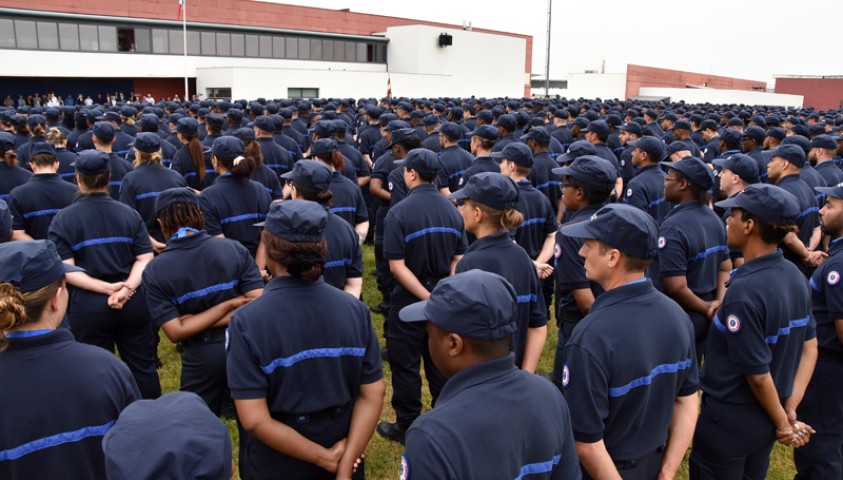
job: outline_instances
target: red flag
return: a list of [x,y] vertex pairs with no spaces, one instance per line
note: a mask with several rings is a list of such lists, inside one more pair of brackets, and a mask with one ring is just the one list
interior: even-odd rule
[[392,98],[391,79],[388,75],[387,92],[387,98],[390,99]]
[[182,11],[184,3],[184,0],[179,0],[178,10],[177,19],[181,19]]

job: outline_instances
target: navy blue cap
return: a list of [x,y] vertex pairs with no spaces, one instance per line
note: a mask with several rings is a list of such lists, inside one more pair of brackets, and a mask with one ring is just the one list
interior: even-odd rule
[[687,179],[702,189],[707,190],[714,184],[715,178],[711,169],[699,158],[691,156],[687,156],[677,162],[664,164],[669,168],[677,170],[683,174]]
[[54,146],[45,142],[36,142],[30,144],[29,153],[31,158],[37,155],[44,154],[55,156],[57,155],[56,151]]
[[777,186],[766,184],[755,184],[749,186],[737,194],[714,205],[724,208],[740,208],[762,219],[777,225],[795,225],[800,214],[799,201],[794,195]]
[[11,213],[5,200],[0,199],[0,243],[10,240],[13,226]]
[[196,135],[198,131],[199,126],[198,121],[193,118],[189,117],[183,117],[178,120],[176,124],[176,131],[184,135]]
[[77,160],[73,163],[76,171],[88,175],[96,175],[111,171],[111,164],[109,154],[98,150],[84,150],[78,154]]
[[131,117],[137,114],[137,110],[133,107],[129,106],[123,106],[120,110],[120,114],[123,116],[127,117]]
[[679,118],[674,114],[670,112],[667,112],[663,114],[662,119],[665,120],[676,122]]
[[766,131],[766,135],[778,139],[780,142],[786,138],[786,133],[783,128],[777,127],[773,127]]
[[253,128],[244,127],[234,130],[231,135],[239,139],[245,143],[249,141],[255,141],[256,138],[255,133]]
[[329,155],[338,150],[337,142],[332,139],[328,138],[322,138],[315,141],[311,144],[310,155],[312,157],[322,155]]
[[281,175],[281,178],[292,180],[296,185],[310,190],[321,191],[328,190],[330,186],[332,178],[332,172],[330,168],[322,162],[311,160],[301,160],[295,163],[292,170]]
[[233,159],[243,155],[244,151],[244,144],[240,139],[233,136],[221,136],[223,137],[216,138],[212,144],[211,153],[218,158]]
[[399,102],[396,107],[396,110],[403,110],[409,112],[410,112],[414,109],[412,107],[409,103],[405,102]]
[[595,239],[626,254],[639,259],[649,259],[654,258],[657,252],[657,245],[658,227],[653,218],[646,212],[630,205],[624,204],[609,204],[599,210],[587,220],[572,224],[566,225],[561,228],[561,233],[569,237],[578,238]]
[[640,137],[643,133],[643,129],[640,125],[634,122],[629,122],[617,127],[620,129],[636,135]]
[[425,175],[435,175],[441,170],[442,164],[435,152],[423,148],[419,148],[409,151],[404,159],[393,162],[396,167],[404,166],[407,170],[413,170]]
[[13,134],[5,131],[0,131],[0,155],[10,150],[15,150],[16,143],[15,138]]
[[753,158],[745,154],[736,154],[726,158],[713,159],[712,163],[716,166],[729,170],[738,175],[741,179],[749,184],[757,183],[759,174],[759,165]]
[[823,134],[815,137],[810,143],[810,148],[816,148],[832,150],[836,150],[837,146],[837,140],[830,135]]
[[386,148],[392,148],[395,144],[400,143],[410,138],[414,137],[418,137],[415,129],[407,128],[400,128],[402,129],[393,130],[391,133],[391,143]]
[[26,120],[26,124],[30,127],[34,127],[38,125],[46,126],[46,120],[43,115],[37,114],[33,114],[28,116]]
[[53,119],[57,119],[60,117],[60,113],[58,109],[53,107],[50,107],[45,109],[43,114],[45,118]]
[[592,132],[598,135],[609,135],[609,129],[608,125],[605,121],[601,120],[596,120],[588,124],[586,128],[581,131],[586,132]]
[[0,244],[0,282],[7,282],[13,284],[22,292],[31,292],[42,288],[59,279],[66,273],[84,271],[82,268],[76,267],[63,262],[57,252],[54,243],[48,240],[24,240]]
[[528,139],[532,139],[542,144],[546,144],[550,142],[550,134],[546,128],[541,126],[537,126],[532,128],[528,133],[520,137],[522,141],[527,141]]
[[764,140],[766,136],[766,132],[763,128],[756,126],[752,126],[744,130],[742,137],[748,137],[754,139],[759,145],[763,144]]
[[113,140],[116,134],[116,130],[114,126],[110,123],[106,122],[96,122],[92,128],[92,132],[93,136],[99,139],[104,142],[109,142]]
[[837,199],[843,199],[843,183],[834,186],[824,187],[814,187],[814,190],[818,192]]
[[469,199],[477,203],[499,210],[504,210],[517,207],[518,203],[518,192],[517,187],[511,179],[500,173],[492,172],[484,172],[471,176],[463,188],[448,195],[448,199]]
[[334,136],[336,132],[334,125],[332,122],[325,120],[320,120],[315,123],[309,130],[309,132],[314,133],[318,136],[324,138]]
[[650,161],[657,162],[661,161],[665,155],[665,148],[664,143],[662,140],[652,136],[644,136],[633,142],[629,142],[626,144],[647,153]]
[[771,157],[780,157],[791,163],[795,166],[801,168],[805,165],[806,157],[803,148],[795,144],[781,144],[770,152]]
[[107,478],[138,479],[171,478],[218,480],[228,479],[231,475],[232,443],[225,424],[211,412],[199,396],[190,392],[172,392],[154,400],[139,400],[126,407],[120,414],[116,422],[102,440]]
[[596,155],[597,152],[593,144],[585,140],[577,140],[570,145],[567,152],[557,157],[557,162],[563,164],[574,160],[582,156],[589,155]]
[[495,125],[496,126],[501,127],[508,131],[514,131],[517,126],[517,122],[515,116],[510,114],[505,114],[500,116],[499,116]]
[[382,112],[382,111],[379,107],[375,106],[371,106],[367,108],[366,107],[365,114],[369,116],[373,119],[377,119],[381,116]]
[[727,123],[727,126],[743,126],[744,124],[742,119],[737,117],[733,117],[735,118],[730,118]]
[[243,116],[243,112],[241,110],[237,109],[231,109],[227,111],[226,116],[230,119],[235,121],[235,123],[238,122],[242,121]]
[[159,121],[157,116],[153,114],[143,114],[141,118],[138,123],[139,128],[143,130],[153,130],[157,131],[159,126]]
[[704,130],[708,129],[716,131],[720,130],[719,129],[719,125],[714,121],[710,119],[707,119],[702,121],[700,125],[700,130]]
[[617,179],[617,169],[607,160],[595,155],[587,155],[576,158],[569,166],[551,169],[554,175],[567,175],[572,177],[578,181],[596,187],[611,190],[614,186]]
[[263,131],[271,133],[275,131],[275,124],[271,117],[266,115],[262,115],[255,118],[254,126]]
[[157,133],[151,132],[143,132],[137,134],[134,142],[132,146],[139,151],[149,153],[157,152],[161,149],[160,145],[161,139]]
[[[406,122],[401,120],[394,119],[388,121],[385,127],[386,131],[393,132],[402,129],[409,129],[410,125]],[[381,118],[382,119],[388,115],[383,115]]]
[[741,132],[734,129],[726,129],[721,133],[720,140],[730,145],[736,145],[740,143],[742,136]]
[[677,120],[671,128],[673,130],[691,130],[690,122],[686,120]]
[[533,164],[533,155],[531,149],[525,144],[518,142],[512,142],[507,145],[500,151],[491,153],[491,158],[502,159],[506,159],[520,166],[531,168]]
[[[434,115],[430,114],[426,116],[423,116],[423,124],[426,126],[432,126],[437,125],[441,123],[439,117],[438,117]],[[420,115],[424,115],[423,111]],[[415,113],[416,111],[412,112]]]
[[156,215],[162,210],[173,204],[180,203],[186,203],[193,204],[198,206],[198,195],[192,190],[185,187],[166,189],[159,193],[155,199],[154,210]]
[[307,243],[314,243],[322,240],[325,227],[327,223],[327,210],[316,202],[301,200],[288,200],[283,202],[275,202],[271,204],[265,221],[254,225],[262,227],[268,232],[275,236],[294,242]]
[[490,125],[480,125],[466,135],[470,138],[476,136],[480,137],[487,140],[497,140],[499,136],[497,129]]
[[208,126],[212,126],[219,129],[222,128],[225,123],[225,118],[219,114],[212,113],[204,120]]
[[517,296],[512,286],[502,277],[496,274],[480,270],[474,269],[441,280],[434,288],[428,300],[409,305],[400,310],[399,317],[404,322],[430,321],[444,330],[475,340],[498,340],[514,334],[517,329]]
[[446,122],[439,128],[439,133],[444,135],[452,140],[457,140],[461,138],[464,132],[462,128],[456,123],[452,122]]
[[664,154],[665,162],[672,155],[678,152],[683,151],[690,151],[690,147],[684,141],[675,140],[668,145],[664,150]]
[[119,114],[110,110],[95,118],[99,121],[112,121],[118,123],[120,123],[122,120]]
[[476,117],[478,119],[487,122],[487,124],[492,122],[494,116],[490,110],[482,110],[477,112]]

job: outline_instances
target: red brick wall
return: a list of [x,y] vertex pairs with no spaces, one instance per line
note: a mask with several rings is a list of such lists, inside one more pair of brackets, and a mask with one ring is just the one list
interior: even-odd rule
[[[318,8],[243,0],[185,0],[189,22],[214,23],[358,35],[369,35],[386,31],[388,26],[427,25],[448,28],[461,28],[461,26],[417,20]],[[177,20],[178,0],[43,0],[32,4],[30,0],[0,0],[0,7],[28,10],[41,10],[70,13],[164,20]],[[525,72],[527,81],[524,86],[525,96],[529,96],[532,59],[532,36],[475,28],[474,31],[522,38],[526,39],[526,51]]]
[[804,98],[804,107],[813,107],[818,110],[835,109],[843,108],[843,78],[776,78],[775,93],[802,95]]
[[631,98],[637,96],[641,87],[685,88],[687,85],[706,86],[710,88],[740,90],[750,90],[754,87],[761,87],[762,91],[766,91],[766,82],[741,79],[680,71],[628,64],[627,68],[626,91],[626,98]]

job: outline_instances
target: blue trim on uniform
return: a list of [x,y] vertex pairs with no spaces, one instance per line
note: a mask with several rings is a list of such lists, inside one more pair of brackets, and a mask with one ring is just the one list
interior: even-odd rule
[[466,170],[460,170],[449,175],[448,178],[448,180],[461,175],[466,172],[464,171]]
[[286,164],[265,164],[267,167],[272,168],[279,168],[286,169],[290,167]]
[[719,246],[711,247],[687,260],[690,262],[699,261],[697,260],[702,260],[709,255],[715,253],[723,251],[728,251],[728,247],[725,245],[721,245]]
[[798,218],[801,218],[811,213],[819,211],[819,207],[815,206],[814,207],[810,207],[799,214]]
[[30,338],[35,337],[53,332],[55,330],[49,329],[43,329],[39,330],[33,330],[10,332],[6,333],[5,337],[10,339],[23,338]]
[[0,199],[4,199],[3,200],[7,199],[10,195],[11,194],[0,194]]
[[75,177],[76,173],[74,172],[70,172],[72,173],[66,173],[60,174],[58,175],[62,178],[71,178]]
[[181,304],[188,300],[202,297],[212,293],[232,289],[239,284],[239,280],[232,280],[234,281],[214,285],[190,292],[187,293],[179,297],[173,299],[173,303],[177,305]]
[[[196,176],[197,174],[195,171],[193,172],[189,172],[183,175],[184,178],[187,178],[191,176]],[[207,174],[212,173],[216,173],[216,170],[212,169],[206,169],[205,172]]]
[[537,295],[535,294],[527,294],[525,295],[518,295],[516,298],[517,303],[523,303],[536,302],[537,300]]
[[289,367],[301,361],[317,358],[333,358],[345,356],[360,357],[364,357],[366,352],[366,348],[348,347],[342,347],[338,348],[323,348],[306,350],[287,357],[281,357],[274,360],[269,364],[261,367],[262,371],[266,374],[270,374],[279,367]]
[[343,259],[327,262],[323,265],[323,268],[333,268],[347,265],[351,265],[353,263],[352,259],[348,258],[343,258]]
[[557,181],[549,181],[547,182],[542,184],[536,185],[536,187],[535,188],[541,190],[539,189],[548,188],[549,186],[556,185],[561,185],[561,182]]
[[77,251],[83,248],[90,246],[100,245],[114,243],[126,243],[130,244],[134,243],[134,239],[130,237],[106,237],[102,238],[97,238],[84,241],[70,247],[73,251]]
[[715,314],[715,316],[712,321],[715,327],[722,332],[725,333],[727,332],[727,328],[721,323],[717,314]]
[[537,474],[548,473],[552,471],[553,467],[559,464],[561,460],[561,455],[555,455],[550,461],[529,464],[522,466],[515,480],[522,480],[524,476]]
[[120,186],[122,185],[122,181],[110,181],[109,184],[109,186]]
[[61,209],[48,209],[46,210],[42,210],[25,213],[21,216],[25,219],[33,217],[49,215],[54,215],[58,213]]
[[463,237],[462,236],[462,232],[450,227],[429,227],[410,234],[405,237],[404,240],[405,244],[410,242],[412,240],[418,238],[427,234],[438,233],[448,233],[453,234],[459,238]]
[[74,431],[64,432],[32,441],[11,449],[0,451],[0,462],[19,459],[24,456],[38,451],[68,443],[78,442],[91,437],[103,436],[115,425],[116,419],[102,425],[85,427]]
[[330,208],[331,213],[346,212],[356,212],[358,208],[354,207],[334,207]]
[[666,373],[675,373],[688,368],[692,365],[693,360],[690,358],[677,363],[669,364],[662,364],[657,366],[647,375],[636,379],[623,386],[609,389],[609,397],[619,397],[624,395],[634,388],[641,386],[650,385],[653,379],[658,375]]
[[255,219],[256,220],[260,220],[264,219],[267,215],[260,213],[251,213],[247,214],[243,214],[225,218],[224,218],[219,221],[220,225],[242,221]]
[[655,200],[649,203],[648,204],[648,208],[651,208],[656,206],[664,202],[665,202],[665,198],[663,197],[660,198]]
[[136,200],[142,200],[148,198],[152,198],[156,197],[161,193],[159,192],[150,192],[146,193],[140,194],[135,197]]
[[544,223],[546,219],[544,218],[529,218],[531,219],[527,219],[522,222],[522,227],[525,226],[531,225],[533,224]]
[[809,284],[815,291],[819,292],[821,291],[815,283],[813,278],[810,278],[809,280]]
[[806,317],[790,321],[787,327],[783,327],[779,329],[777,334],[764,338],[767,344],[776,344],[778,340],[781,336],[789,335],[792,329],[807,326],[809,321],[810,317]]

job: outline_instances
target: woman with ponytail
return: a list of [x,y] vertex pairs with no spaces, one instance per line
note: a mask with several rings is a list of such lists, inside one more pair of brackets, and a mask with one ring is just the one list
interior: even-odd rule
[[311,148],[311,157],[321,162],[331,168],[333,172],[330,189],[333,195],[331,211],[353,226],[361,240],[366,238],[369,227],[368,213],[366,204],[359,186],[341,173],[345,165],[345,158],[339,151],[335,141],[328,138],[313,141]]
[[19,166],[16,151],[14,135],[8,132],[0,131],[0,199],[6,200],[13,189],[27,182],[33,173]]
[[59,167],[57,172],[62,179],[70,183],[75,183],[75,169],[73,165],[78,157],[77,154],[67,149],[68,139],[64,132],[58,128],[53,127],[49,130],[46,136],[46,142],[52,145],[55,149],[56,154],[59,163]]
[[[315,479],[351,478],[355,465],[372,436],[383,404],[384,386],[378,342],[367,307],[355,298],[325,283],[322,277],[326,255],[324,232],[328,215],[324,207],[309,201],[291,200],[272,204],[260,239],[267,252],[267,263],[274,277],[267,285],[262,296],[237,310],[230,321],[227,360],[228,382],[242,426],[249,433],[248,446],[240,458],[242,478],[275,478],[282,471],[285,477]],[[355,477],[364,478],[362,466]]]
[[29,169],[30,150],[34,144],[45,142],[46,128],[46,118],[39,114],[33,114],[26,118],[26,130],[30,138],[28,142],[17,149],[18,160],[23,167]]
[[179,118],[176,124],[176,135],[182,146],[175,154],[171,165],[171,169],[182,175],[190,188],[199,191],[213,184],[217,174],[209,158],[205,153],[198,136],[198,122],[194,119],[189,117]]
[[547,334],[547,317],[541,283],[532,260],[523,248],[513,242],[512,233],[523,223],[523,216],[518,210],[518,192],[516,184],[509,178],[499,173],[487,172],[472,176],[462,189],[448,196],[452,199],[461,200],[459,208],[463,218],[466,232],[476,235],[476,241],[471,244],[462,258],[456,266],[456,273],[477,269],[501,275],[512,285],[518,296],[517,332],[512,337],[512,348],[515,353],[516,365],[525,371],[534,372],[542,352]]
[[0,422],[0,479],[61,478],[71,480],[83,480],[106,477],[102,438],[115,422],[123,408],[141,397],[128,368],[121,361],[102,349],[77,342],[69,330],[59,327],[68,305],[68,291],[64,274],[81,270],[62,262],[53,243],[45,240],[11,242],[0,245],[0,386],[0,408],[5,413]]
[[206,229],[209,234],[237,240],[247,248],[252,256],[256,256],[259,240],[259,228],[253,225],[265,218],[272,199],[264,186],[250,179],[256,165],[255,158],[244,156],[244,146],[242,141],[232,136],[224,136],[215,140],[211,151],[211,161],[219,176],[214,184],[203,191],[200,197],[200,207],[205,220]]
[[255,161],[255,168],[251,175],[251,179],[263,185],[273,200],[280,200],[283,196],[281,184],[277,173],[272,169],[265,165],[261,148],[256,139],[254,129],[245,127],[235,131],[232,135],[244,142],[244,157],[252,157]]

